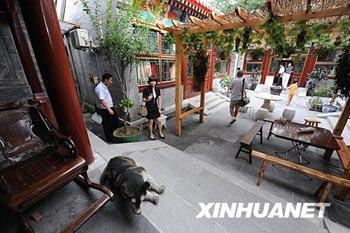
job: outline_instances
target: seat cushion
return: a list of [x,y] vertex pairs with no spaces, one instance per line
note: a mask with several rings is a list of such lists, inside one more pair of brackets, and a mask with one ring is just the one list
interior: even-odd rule
[[5,157],[12,161],[19,161],[34,154],[38,153],[48,146],[33,132],[33,125],[31,117],[28,108],[18,108],[2,111],[0,111],[0,148]]
[[78,176],[82,171],[86,169],[86,165],[85,161],[82,157],[78,156],[76,158],[68,159],[63,159],[61,155],[56,151],[54,151],[44,156],[39,156],[7,168],[0,171],[0,197],[10,208],[18,211],[23,210],[30,206],[50,193]]

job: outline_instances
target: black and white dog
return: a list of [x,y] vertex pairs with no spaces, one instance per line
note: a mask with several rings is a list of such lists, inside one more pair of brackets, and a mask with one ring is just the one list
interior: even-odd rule
[[108,163],[102,174],[100,179],[100,183],[109,187],[116,195],[120,195],[124,199],[130,202],[132,209],[135,214],[141,214],[141,201],[149,201],[153,203],[153,204],[157,204],[159,200],[159,195],[149,191],[152,190],[159,194],[163,193],[165,189],[165,186],[156,184],[144,168],[136,165],[135,161],[131,158],[118,156],[111,159]]

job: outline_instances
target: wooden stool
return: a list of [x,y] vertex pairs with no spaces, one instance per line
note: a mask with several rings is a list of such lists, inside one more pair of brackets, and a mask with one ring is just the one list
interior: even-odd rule
[[319,124],[322,122],[317,118],[305,118],[304,121],[305,121],[304,125],[307,126],[318,127],[318,123]]

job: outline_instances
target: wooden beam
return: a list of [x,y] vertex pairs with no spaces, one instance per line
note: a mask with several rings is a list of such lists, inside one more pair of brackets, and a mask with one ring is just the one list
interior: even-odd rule
[[239,18],[245,22],[250,24],[254,25],[254,30],[259,33],[262,31],[259,28],[260,22],[261,24],[262,19],[255,19],[251,18],[250,13],[248,12],[244,9],[240,7],[237,7],[235,10],[236,13]]
[[179,136],[181,135],[181,127],[182,121],[181,117],[182,111],[182,88],[181,84],[182,76],[182,64],[184,55],[184,51],[182,42],[180,36],[181,35],[175,35],[176,47],[176,71],[175,84],[176,82],[175,91],[176,92],[175,99],[175,104],[176,114],[175,118],[176,130],[176,135]]
[[339,8],[327,9],[315,12],[310,12],[307,14],[301,12],[290,15],[285,15],[281,17],[281,20],[284,22],[302,20],[307,20],[321,18],[325,18],[329,17],[346,15],[350,15],[350,7],[341,7]]
[[[304,13],[306,12],[297,13],[290,15],[286,15],[278,18],[283,22],[295,21],[302,20],[306,20],[331,17],[335,16],[350,15],[350,7],[342,7],[340,8],[328,9],[320,11],[315,12],[311,12],[307,14]],[[253,22],[242,22],[244,23],[235,22],[223,23],[219,26],[211,25],[203,29],[204,28],[189,28],[189,32],[192,33],[207,32],[211,31],[226,30],[236,28],[240,28],[249,26],[253,26],[253,27],[261,24],[264,20],[265,19],[260,19],[262,20],[257,20]]]
[[136,19],[133,21],[133,25],[145,27],[150,29],[158,31],[162,33],[165,33],[173,31],[173,28],[165,28],[165,30],[162,29],[158,26],[158,22],[157,24],[153,23],[138,19]]
[[213,21],[221,25],[223,25],[229,23],[228,21],[220,18],[220,17],[213,14],[210,14],[209,18]]
[[182,119],[193,114],[194,113],[199,112],[205,108],[203,107],[196,107],[198,108],[194,108],[188,111],[181,113],[180,118],[181,119]]
[[312,7],[311,2],[313,1],[311,0],[307,0],[307,5],[305,11],[306,15],[307,14],[311,11]]
[[248,12],[243,9],[244,8],[238,7],[235,10],[236,14],[245,22],[252,22],[255,20],[251,19],[251,18]]
[[267,7],[269,12],[271,15],[275,15],[276,11],[276,4],[277,6],[276,0],[269,0],[267,3]]
[[180,28],[181,29],[185,28],[185,24],[180,22],[176,20],[172,20],[172,22],[175,26],[176,28]]
[[201,20],[195,17],[191,16],[189,18],[192,23],[196,25],[197,25],[202,28],[206,28],[207,24]]
[[166,28],[164,24],[162,23],[156,23],[156,26],[161,30],[166,30]]
[[344,129],[349,118],[350,114],[350,101],[349,99],[346,103],[346,104],[336,124],[336,125],[333,130],[333,134],[337,136],[341,136]]
[[189,28],[189,32],[192,33],[207,32],[211,31],[215,31],[226,30],[236,28],[241,28],[249,26],[253,26],[250,24],[245,22],[241,23],[237,22],[232,22],[234,23],[229,23],[217,26],[209,26],[203,29],[202,28],[196,29],[198,28]]

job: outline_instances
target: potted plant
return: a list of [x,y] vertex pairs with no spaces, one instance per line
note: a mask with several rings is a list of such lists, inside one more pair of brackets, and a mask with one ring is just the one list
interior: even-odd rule
[[312,96],[314,92],[315,91],[317,86],[322,80],[326,80],[327,78],[327,74],[323,71],[319,69],[318,69],[314,71],[309,75],[307,85],[306,84],[307,92],[307,96]]
[[229,89],[231,85],[231,77],[229,76],[227,76],[225,77],[220,80],[220,84],[221,88],[223,88],[225,91],[226,96],[229,96]]
[[94,6],[90,7],[90,1],[86,0],[81,0],[84,10],[89,17],[97,35],[96,41],[99,46],[98,49],[102,50],[105,56],[108,61],[122,96],[119,105],[124,111],[124,127],[117,129],[113,134],[119,142],[124,142],[135,141],[139,140],[140,133],[140,129],[136,127],[127,124],[130,114],[130,108],[134,107],[134,103],[130,98],[131,77],[132,67],[136,60],[136,54],[147,51],[148,29],[143,27],[133,27],[134,19],[141,17],[141,8],[142,0],[135,1],[131,4],[126,4],[116,0],[106,0],[106,8],[104,12],[101,11],[100,3],[93,1]]
[[311,98],[310,97],[309,104],[310,107],[308,108],[312,111],[322,112],[323,104],[323,103],[320,97],[316,96]]

